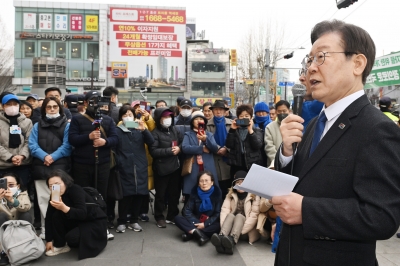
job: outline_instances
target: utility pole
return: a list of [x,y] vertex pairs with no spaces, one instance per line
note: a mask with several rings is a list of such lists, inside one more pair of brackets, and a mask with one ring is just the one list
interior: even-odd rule
[[270,53],[269,49],[265,49],[265,58],[266,56],[265,64],[265,68],[266,74],[265,72],[266,84],[266,98],[268,107],[269,107],[270,99],[269,93],[270,89],[269,82],[270,78],[269,77],[269,71],[270,57]]

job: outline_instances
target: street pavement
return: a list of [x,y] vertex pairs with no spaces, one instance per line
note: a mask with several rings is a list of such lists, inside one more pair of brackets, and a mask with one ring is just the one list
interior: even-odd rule
[[[115,233],[115,229],[110,230],[115,236],[115,240],[109,241],[106,248],[100,255],[95,258],[87,259],[79,261],[77,249],[73,249],[69,252],[53,257],[47,257],[43,255],[40,259],[30,265],[51,266],[61,266],[65,265],[78,266],[103,266],[108,265],[118,266],[122,265],[153,266],[170,266],[174,265],[185,266],[202,266],[206,265],[231,266],[242,265],[255,266],[266,266],[273,265],[275,255],[271,251],[271,246],[267,243],[266,239],[262,239],[252,245],[243,240],[239,241],[236,247],[233,255],[218,254],[213,246],[210,242],[201,248],[196,241],[182,242],[181,237],[181,231],[174,225],[169,225],[164,229],[157,227],[150,211],[149,212],[150,222],[139,222],[144,230],[141,232],[136,232],[126,229],[125,233]],[[400,265],[400,240],[395,235],[391,239],[384,241],[378,241],[377,248],[377,256],[380,266],[393,266]]]

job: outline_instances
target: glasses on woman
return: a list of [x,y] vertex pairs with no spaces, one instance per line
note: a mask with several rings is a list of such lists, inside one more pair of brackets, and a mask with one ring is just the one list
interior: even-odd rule
[[47,105],[46,108],[48,110],[55,109],[55,110],[59,108],[59,106],[57,105]]

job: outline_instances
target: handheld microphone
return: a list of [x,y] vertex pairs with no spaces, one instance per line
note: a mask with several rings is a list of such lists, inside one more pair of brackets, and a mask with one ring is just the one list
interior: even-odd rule
[[[302,114],[302,108],[304,100],[304,97],[306,93],[306,88],[304,85],[300,84],[295,84],[292,88],[292,92],[294,99],[293,108],[293,113],[299,116],[303,115]],[[292,145],[294,153],[297,147],[297,143],[293,143]]]
[[304,97],[306,93],[306,88],[304,85],[300,84],[295,84],[292,88],[292,92],[294,99],[293,109],[293,113],[299,116],[301,116],[302,112],[302,108],[304,100]]

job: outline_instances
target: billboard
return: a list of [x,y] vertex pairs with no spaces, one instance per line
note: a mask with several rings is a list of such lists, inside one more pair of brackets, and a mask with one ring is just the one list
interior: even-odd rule
[[68,23],[67,19],[68,15],[60,14],[55,14],[55,30],[59,30],[66,31],[68,30]]
[[111,65],[112,78],[127,78],[128,63],[126,62],[112,62]]
[[186,39],[189,40],[195,40],[196,38],[196,19],[194,18],[187,18],[186,25]]
[[52,14],[39,14],[39,29],[42,30],[52,30]]
[[365,89],[377,88],[382,87],[394,85],[400,85],[400,52],[392,53],[392,54],[376,58],[371,72],[366,81],[364,88]]
[[34,13],[24,13],[23,29],[26,30],[36,29],[36,14]]
[[185,80],[186,76],[185,69],[186,29],[186,11],[183,9],[147,8],[124,8],[110,7],[110,21],[109,25],[110,39],[110,57],[112,61],[125,62],[131,66],[127,70],[127,75],[131,87],[165,87],[185,89]]

